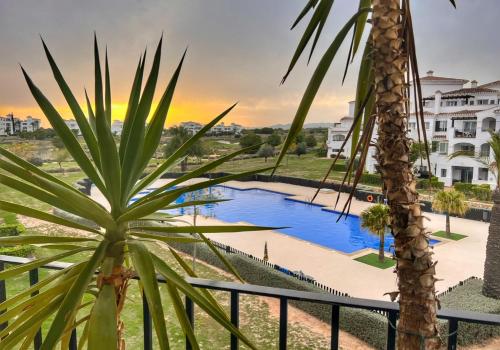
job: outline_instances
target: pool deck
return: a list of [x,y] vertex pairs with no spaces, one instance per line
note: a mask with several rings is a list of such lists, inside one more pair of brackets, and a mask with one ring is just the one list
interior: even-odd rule
[[[350,254],[340,252],[273,231],[260,231],[258,232],[232,233],[220,233],[207,235],[212,239],[258,257],[263,257],[265,241],[268,245],[269,261],[292,270],[301,270],[307,275],[313,276],[318,282],[355,297],[388,300],[384,293],[397,290],[396,277],[392,268],[382,270],[354,260],[355,258],[376,250],[367,249]],[[434,259],[438,261],[437,268],[437,278],[442,279],[436,282],[437,291],[441,292],[471,276],[482,277],[484,265],[486,243],[489,223],[451,217],[451,230],[469,236],[459,241],[449,241],[439,237],[440,242],[434,248]],[[309,202],[315,192],[315,188],[279,183],[230,181],[224,184],[233,187],[243,189],[256,188],[291,194],[291,198]],[[427,224],[428,229],[433,232],[445,229],[445,215],[425,213],[429,220]],[[338,193],[331,191],[321,191],[315,201],[316,204],[325,205],[327,209],[332,209]],[[353,199],[350,213],[357,215],[370,206],[369,203]],[[197,217],[197,225],[221,223],[220,221],[212,218]],[[341,194],[338,208],[342,208],[344,202],[347,198],[347,194]],[[92,197],[105,204],[99,193],[93,191]],[[168,180],[159,180],[153,187],[160,186]],[[201,181],[207,179],[195,179]]]

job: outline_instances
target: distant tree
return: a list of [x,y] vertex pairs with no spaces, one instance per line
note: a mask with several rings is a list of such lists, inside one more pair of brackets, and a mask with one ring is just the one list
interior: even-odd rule
[[305,142],[305,135],[304,131],[302,131],[296,135],[295,139],[295,143],[298,144],[304,142]]
[[300,159],[300,156],[307,153],[307,147],[305,142],[300,142],[302,143],[298,143],[295,149],[295,153]]
[[268,157],[272,157],[274,154],[274,147],[268,144],[263,144],[260,148],[258,152],[258,156],[260,157],[264,157],[266,163]]
[[63,142],[59,136],[54,136],[51,141],[53,146],[57,149],[61,149],[66,147],[65,146]]
[[305,142],[307,147],[315,147],[317,145],[317,141],[314,135],[315,134],[309,133],[305,139]]
[[412,163],[421,158],[422,159],[427,159],[426,147],[424,142],[415,142],[411,144],[410,154],[409,156]]
[[[188,140],[189,140],[191,136],[188,130],[182,127],[174,127],[169,129],[168,133],[173,136],[171,138],[165,146],[164,153],[166,158],[173,154],[178,148]],[[206,153],[205,147],[202,141],[198,139],[187,151],[186,156],[195,157],[199,159]],[[182,160],[181,165],[181,171],[187,171],[187,157]]]
[[320,147],[316,150],[316,155],[319,157],[327,157],[327,154],[328,148],[326,144],[327,143],[321,143]]
[[268,136],[266,140],[266,143],[274,147],[275,147],[281,144],[282,140],[280,135],[278,133],[274,132],[274,133]]
[[62,172],[64,173],[64,170],[62,166],[62,162],[68,161],[70,159],[70,155],[68,151],[64,148],[59,148],[61,149],[57,149],[54,153],[54,159],[58,164]]
[[264,261],[268,261],[269,260],[268,251],[268,247],[267,242],[266,240],[264,247],[264,254],[263,259]]
[[443,190],[435,194],[432,206],[433,210],[446,214],[446,236],[449,237],[451,236],[450,223],[450,214],[459,216],[463,216],[467,212],[469,208],[465,200],[464,194],[455,190],[451,190],[447,191]]
[[274,133],[274,129],[269,127],[264,127],[262,128],[256,128],[251,130],[251,132],[253,132],[257,134],[265,134],[269,135]]
[[386,226],[390,224],[389,206],[382,204],[376,204],[362,211],[360,218],[361,218],[361,226],[367,229],[374,234],[378,236],[380,240],[379,245],[379,249],[378,258],[380,262],[384,262],[385,254],[384,256],[385,236]]
[[250,150],[246,152],[252,154],[257,153],[258,149],[257,145],[261,144],[262,140],[260,136],[252,132],[251,132],[242,136],[239,141],[241,147],[244,148],[253,146],[257,146],[256,147],[255,149],[250,149]]

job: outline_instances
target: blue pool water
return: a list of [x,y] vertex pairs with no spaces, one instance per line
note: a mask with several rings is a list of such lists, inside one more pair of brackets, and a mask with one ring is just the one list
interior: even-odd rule
[[[230,223],[242,221],[261,226],[284,227],[290,227],[278,231],[291,236],[346,253],[352,253],[361,249],[370,248],[378,249],[379,243],[378,237],[361,228],[359,216],[350,215],[337,221],[340,213],[323,209],[321,206],[297,201],[290,199],[289,195],[260,189],[254,189],[242,190],[224,186],[215,186],[203,193],[186,194],[178,198],[177,203],[181,203],[187,200],[192,200],[201,196],[232,199],[228,201],[199,207],[198,212],[202,215],[214,217],[223,221]],[[182,208],[168,211],[173,214],[192,214],[193,208]],[[388,251],[394,240],[388,233],[385,238],[385,250]],[[431,240],[431,244],[436,244],[438,240]]]

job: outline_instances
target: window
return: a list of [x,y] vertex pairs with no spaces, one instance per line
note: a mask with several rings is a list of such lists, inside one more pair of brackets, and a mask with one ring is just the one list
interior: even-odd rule
[[490,103],[491,105],[495,104],[495,100],[490,100]]
[[341,141],[345,140],[345,136],[343,135],[339,134],[337,135],[333,135],[332,137],[332,141]]
[[462,100],[461,102],[461,106],[467,105],[467,100]]
[[447,169],[441,169],[441,177],[443,178],[447,176]]
[[441,154],[447,154],[448,152],[448,142],[441,142],[439,143],[438,152]]
[[430,122],[425,122],[425,128],[426,130],[430,128]]
[[474,105],[474,100],[471,100],[469,103],[471,106]]
[[458,101],[446,101],[446,106],[458,106]]
[[488,180],[488,168],[479,168],[478,175],[478,180]]
[[409,125],[409,129],[413,130],[416,129],[416,123],[414,122],[410,122]]
[[481,105],[487,105],[489,101],[488,99],[480,99],[476,102],[479,102],[476,104]]
[[447,121],[443,120],[437,120],[435,124],[435,131],[440,132],[447,131]]

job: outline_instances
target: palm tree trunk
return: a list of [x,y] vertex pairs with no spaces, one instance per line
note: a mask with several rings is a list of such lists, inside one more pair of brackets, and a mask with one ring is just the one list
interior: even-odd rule
[[400,319],[397,327],[398,333],[398,350],[437,349],[439,345],[436,314],[437,306],[435,294],[435,270],[424,225],[424,221],[415,188],[416,183],[412,171],[412,164],[409,159],[411,141],[407,135],[407,117],[405,113],[405,75],[407,58],[403,43],[400,0],[373,0],[372,28],[376,101],[376,111],[378,115],[378,144],[377,159],[387,195],[390,208],[392,233],[395,237],[395,252],[397,259],[397,269],[399,293]]
[[384,262],[385,254],[384,256],[385,238],[385,229],[384,232],[383,230],[379,236],[380,237],[379,250],[379,262],[383,263]]
[[493,195],[493,199],[494,203],[491,214],[488,238],[487,241],[485,266],[484,271],[484,275],[483,294],[486,296],[500,299],[500,190],[496,189]]
[[450,219],[450,215],[447,211],[446,214],[446,235],[447,237],[451,237]]

